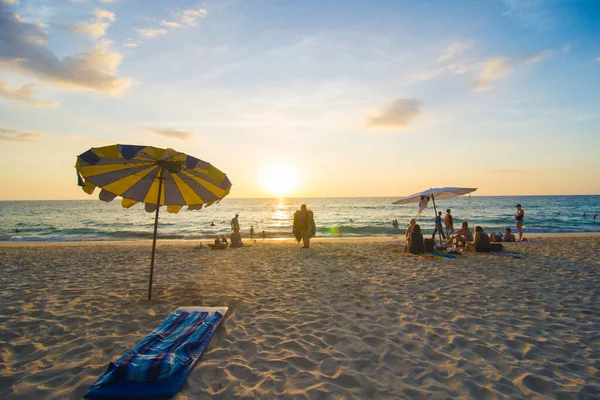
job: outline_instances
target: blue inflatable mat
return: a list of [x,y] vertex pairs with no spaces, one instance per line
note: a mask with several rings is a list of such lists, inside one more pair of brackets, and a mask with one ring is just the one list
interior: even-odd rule
[[169,398],[175,395],[201,356],[227,311],[228,307],[181,307],[171,314],[153,331],[143,339],[130,351],[113,363],[109,364],[107,371],[91,386],[84,397],[90,399],[142,399]]

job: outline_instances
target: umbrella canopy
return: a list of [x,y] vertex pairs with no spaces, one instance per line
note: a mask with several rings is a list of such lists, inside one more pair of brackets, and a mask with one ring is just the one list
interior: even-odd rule
[[421,199],[421,197],[430,197],[437,200],[445,199],[455,197],[462,195],[468,194],[477,190],[477,188],[444,187],[442,188],[433,188],[417,193],[411,195],[400,199],[393,202],[392,204],[401,204],[418,203]]
[[225,197],[230,191],[232,185],[225,174],[210,164],[199,159],[171,149],[164,149],[147,146],[117,144],[103,147],[93,148],[79,155],[76,162],[79,184],[87,194],[92,194],[96,187],[102,188],[98,197],[104,201],[111,201],[118,196],[122,197],[122,206],[128,208],[140,202],[144,203],[146,211],[155,213],[155,220],[148,299],[151,300],[152,281],[159,208],[164,205],[169,213],[178,213],[181,208],[187,205],[189,210],[198,210],[205,206],[209,206]]

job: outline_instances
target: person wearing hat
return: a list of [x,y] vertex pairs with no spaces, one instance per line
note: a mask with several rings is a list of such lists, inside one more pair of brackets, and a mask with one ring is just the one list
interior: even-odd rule
[[447,209],[446,212],[445,219],[444,217],[444,222],[446,230],[446,237],[450,237],[454,231],[453,224],[453,217],[451,214],[451,209]]
[[518,232],[519,241],[521,241],[523,237],[523,229],[524,211],[522,208],[521,204],[518,204],[515,206],[517,210],[515,217],[516,225]]

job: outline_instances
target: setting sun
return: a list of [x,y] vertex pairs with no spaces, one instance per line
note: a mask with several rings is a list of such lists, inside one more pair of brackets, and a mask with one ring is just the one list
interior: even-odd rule
[[261,176],[261,188],[268,194],[277,197],[288,196],[293,195],[298,188],[299,178],[295,168],[288,164],[279,163],[277,164],[271,164],[265,168]]

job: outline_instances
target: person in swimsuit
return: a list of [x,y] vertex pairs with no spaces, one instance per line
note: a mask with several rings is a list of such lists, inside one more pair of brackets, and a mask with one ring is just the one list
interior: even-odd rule
[[460,246],[465,246],[469,242],[474,241],[473,233],[469,229],[467,221],[463,221],[461,225],[461,229],[460,229],[453,235],[449,239],[446,243],[446,246],[452,246],[454,243],[457,247]]
[[516,226],[518,233],[518,240],[521,241],[523,237],[523,229],[524,211],[522,208],[521,204],[518,204],[514,207],[516,207],[517,211],[515,216]]

